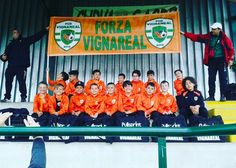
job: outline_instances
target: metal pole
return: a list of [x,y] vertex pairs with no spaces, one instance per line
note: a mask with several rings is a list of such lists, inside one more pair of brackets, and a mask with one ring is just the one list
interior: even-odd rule
[[46,72],[46,82],[48,85],[49,77],[49,58],[51,58],[47,55],[46,59],[47,58]]
[[159,168],[167,168],[167,164],[166,149],[166,138],[164,137],[158,137],[158,154]]

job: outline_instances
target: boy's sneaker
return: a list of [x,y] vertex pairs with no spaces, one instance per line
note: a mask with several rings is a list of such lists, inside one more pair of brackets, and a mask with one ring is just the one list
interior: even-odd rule
[[209,97],[204,100],[208,101],[215,101],[215,98],[213,97]]
[[220,98],[220,101],[226,101],[226,97],[222,95]]
[[3,103],[7,103],[11,102],[10,99],[5,98],[0,101]]
[[21,102],[26,102],[26,98],[21,98]]

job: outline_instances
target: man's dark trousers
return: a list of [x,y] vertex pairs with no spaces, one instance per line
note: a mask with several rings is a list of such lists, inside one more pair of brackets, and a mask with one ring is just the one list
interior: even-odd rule
[[209,60],[208,71],[209,78],[208,82],[209,86],[209,95],[210,97],[214,97],[215,93],[215,83],[216,79],[217,71],[219,72],[220,90],[221,95],[222,97],[225,93],[226,86],[228,82],[227,67],[225,60],[225,57],[223,56],[224,57],[212,58]]
[[15,76],[19,84],[19,89],[21,93],[21,98],[24,99],[28,96],[26,96],[27,92],[26,87],[26,82],[27,68],[25,67],[11,67],[7,66],[9,67],[6,69],[5,75],[6,79],[5,83],[6,89],[5,98],[10,99],[11,97],[12,83]]

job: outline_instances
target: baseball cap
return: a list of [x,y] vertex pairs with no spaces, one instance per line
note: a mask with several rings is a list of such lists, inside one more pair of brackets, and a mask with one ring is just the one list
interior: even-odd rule
[[80,82],[78,82],[74,85],[75,89],[77,86],[81,86],[84,87],[84,82],[78,81]]
[[212,24],[211,27],[213,29],[218,29],[216,28],[222,29],[222,24],[218,22],[216,22]]

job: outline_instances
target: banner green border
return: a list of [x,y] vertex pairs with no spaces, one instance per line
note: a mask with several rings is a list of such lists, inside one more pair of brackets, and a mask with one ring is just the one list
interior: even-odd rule
[[118,16],[136,15],[139,14],[146,14],[165,13],[174,12],[179,11],[179,6],[176,4],[170,4],[166,5],[161,5],[141,6],[123,6],[103,7],[74,7],[73,10],[73,17],[91,17]]

